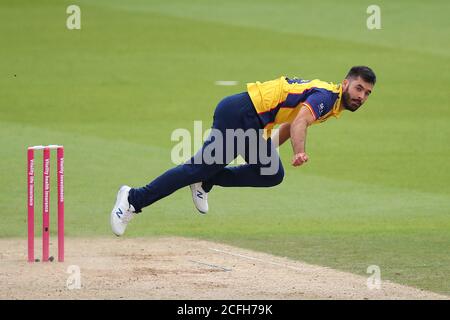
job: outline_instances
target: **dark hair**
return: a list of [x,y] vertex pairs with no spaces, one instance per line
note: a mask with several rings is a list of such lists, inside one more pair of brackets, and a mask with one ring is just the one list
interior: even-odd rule
[[366,66],[353,66],[349,71],[346,77],[346,79],[352,78],[354,79],[358,77],[361,77],[364,81],[368,83],[375,84],[376,82],[376,76],[372,69]]

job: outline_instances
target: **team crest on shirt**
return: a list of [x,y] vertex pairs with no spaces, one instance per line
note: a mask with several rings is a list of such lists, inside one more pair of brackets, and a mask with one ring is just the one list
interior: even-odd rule
[[321,116],[325,107],[324,104],[324,103],[320,103],[319,107],[318,105],[319,113]]
[[290,84],[295,84],[293,83],[302,84],[306,83],[311,82],[311,80],[301,79],[296,77],[292,78],[287,78],[286,76],[285,80]]

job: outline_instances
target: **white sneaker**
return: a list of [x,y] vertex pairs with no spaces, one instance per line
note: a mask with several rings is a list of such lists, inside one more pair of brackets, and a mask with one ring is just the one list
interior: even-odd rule
[[207,213],[209,208],[207,200],[208,196],[207,192],[204,191],[202,187],[202,183],[200,182],[201,183],[197,183],[190,185],[190,187],[192,194],[193,201],[196,207],[200,213],[205,214]]
[[115,235],[120,236],[124,233],[128,223],[136,215],[134,207],[128,202],[128,198],[130,187],[123,185],[119,190],[117,195],[117,199],[113,209],[111,213],[110,220],[112,230]]

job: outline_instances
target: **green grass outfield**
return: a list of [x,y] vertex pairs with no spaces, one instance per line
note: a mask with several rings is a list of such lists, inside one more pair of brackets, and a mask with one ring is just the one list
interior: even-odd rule
[[[450,295],[450,124],[450,42],[446,40],[450,32],[449,1],[378,1],[382,11],[382,30],[369,31],[366,27],[366,8],[372,1],[347,1],[337,7],[335,1],[306,2],[298,1],[170,1],[118,0],[86,1],[39,1],[1,0],[0,5],[0,142],[1,150],[0,237],[26,237],[26,146],[38,144],[64,144],[66,152],[66,230],[68,236],[110,236],[109,215],[118,188],[122,183],[140,187],[170,167],[171,133],[176,128],[193,129],[193,120],[203,120],[205,128],[210,125],[215,106],[222,97],[245,90],[245,82],[266,80],[285,75],[339,82],[351,65],[368,63],[378,74],[378,82],[370,99],[358,113],[345,113],[340,120],[332,119],[309,130],[307,149],[311,160],[305,167],[294,168],[289,165],[292,152],[288,143],[280,149],[287,173],[283,184],[271,189],[234,189],[216,188],[210,195],[210,213],[204,217],[195,212],[188,189],[184,189],[146,209],[130,227],[126,236],[180,235],[216,240],[364,275],[369,264],[381,267],[381,278]],[[81,31],[66,30],[66,6],[77,3],[81,8]],[[233,87],[215,86],[215,80],[236,80],[240,85]]]

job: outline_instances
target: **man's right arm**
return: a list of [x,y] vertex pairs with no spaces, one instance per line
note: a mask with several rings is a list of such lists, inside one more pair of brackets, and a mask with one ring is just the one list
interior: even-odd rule
[[294,166],[298,166],[309,160],[306,154],[305,149],[307,129],[314,121],[315,117],[310,109],[307,105],[303,105],[301,108],[294,121],[292,122],[290,131],[292,147],[293,147],[294,157],[292,163]]

